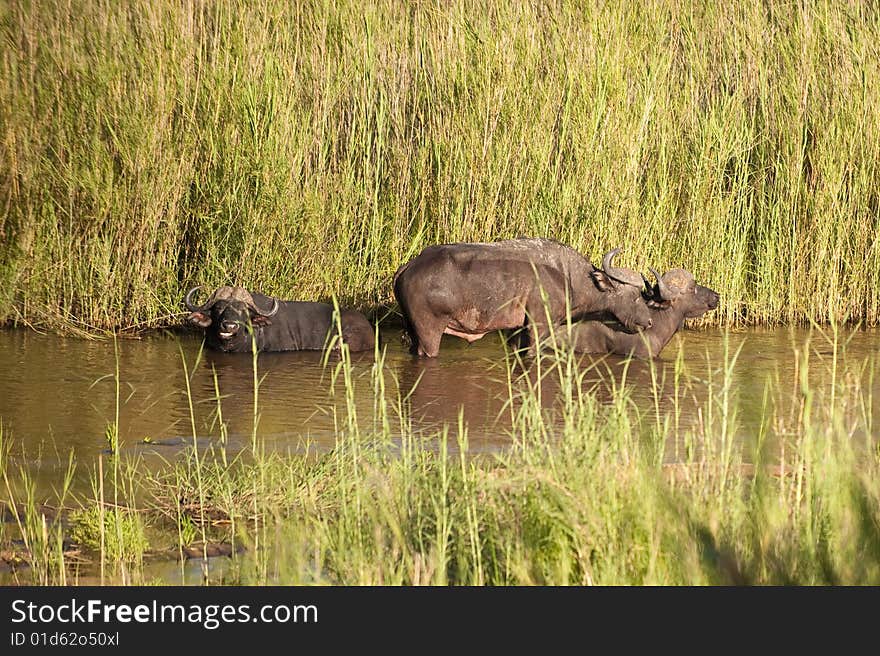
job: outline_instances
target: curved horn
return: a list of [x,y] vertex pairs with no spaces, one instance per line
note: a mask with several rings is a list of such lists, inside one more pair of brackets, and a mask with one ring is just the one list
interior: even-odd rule
[[678,293],[674,292],[663,280],[661,276],[657,271],[650,267],[648,268],[657,280],[657,285],[661,300],[670,301],[677,297]]
[[188,291],[184,299],[184,303],[187,308],[190,312],[196,312],[202,310],[204,306],[198,306],[194,305],[193,301],[193,297],[196,292],[202,287],[200,286],[196,286]]
[[602,267],[603,271],[610,277],[620,282],[641,288],[642,284],[642,275],[633,271],[614,267],[612,263],[615,256],[621,252],[621,248],[618,247],[610,251],[603,256]]
[[603,270],[607,273],[613,267],[612,262],[615,256],[621,252],[621,248],[616,248],[606,253],[603,258],[602,265]]
[[268,318],[274,316],[280,308],[280,304],[277,298],[272,298],[273,305],[270,310],[266,311],[263,310],[258,307],[251,296],[251,302],[250,304],[253,309],[261,315]]

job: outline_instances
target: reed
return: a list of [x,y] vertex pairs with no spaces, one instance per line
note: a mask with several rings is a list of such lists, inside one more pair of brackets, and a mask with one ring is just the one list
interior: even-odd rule
[[429,243],[531,235],[560,238],[596,261],[613,246],[624,245],[626,263],[643,269],[684,266],[722,294],[722,306],[706,320],[723,324],[855,321],[877,324],[880,257],[877,242],[880,76],[880,23],[875,7],[861,3],[565,2],[544,3],[452,2],[151,2],[95,0],[58,4],[25,0],[0,7],[0,320],[91,334],[174,324],[187,286],[236,283],[288,298],[329,299],[364,308],[392,304],[390,281],[396,267]]
[[[0,482],[2,486],[0,511],[4,516],[4,521],[0,523],[0,552],[5,563],[12,566],[25,565],[22,578],[15,577],[16,582],[33,585],[68,584],[68,570],[76,554],[69,551],[65,542],[65,534],[59,509],[68,503],[76,468],[75,456],[71,453],[54,495],[55,505],[48,505],[39,495],[34,472],[22,463],[16,464],[11,458],[12,442],[0,422]],[[23,545],[20,549],[13,548],[17,544]],[[26,461],[26,454],[22,454],[22,459]]]

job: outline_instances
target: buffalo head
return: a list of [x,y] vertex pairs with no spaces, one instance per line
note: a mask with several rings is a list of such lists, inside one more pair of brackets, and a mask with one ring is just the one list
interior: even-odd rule
[[653,297],[649,302],[650,306],[659,309],[667,309],[673,306],[680,312],[683,318],[698,318],[707,312],[716,308],[719,302],[720,297],[718,293],[711,289],[697,284],[693,275],[684,269],[672,269],[661,276],[653,268],[649,269],[658,282],[652,291]]
[[213,326],[213,331],[222,344],[233,340],[249,324],[256,326],[263,326],[271,323],[270,317],[276,314],[279,308],[279,301],[273,298],[271,307],[263,308],[258,306],[250,292],[240,287],[223,286],[219,288],[200,306],[196,306],[193,301],[194,295],[201,287],[190,289],[183,301],[190,313],[188,320],[199,327],[207,329]]
[[613,266],[613,259],[622,249],[615,248],[603,256],[602,268],[594,270],[591,275],[594,283],[598,289],[608,296],[608,308],[623,325],[628,330],[633,331],[652,327],[652,314],[643,297],[645,282],[641,274],[631,269]]

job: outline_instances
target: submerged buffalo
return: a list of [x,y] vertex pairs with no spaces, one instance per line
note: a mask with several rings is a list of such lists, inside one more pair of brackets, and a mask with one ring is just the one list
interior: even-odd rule
[[681,327],[686,319],[698,318],[719,305],[719,294],[713,290],[697,284],[692,274],[684,269],[672,269],[661,276],[651,268],[652,273],[658,281],[653,291],[653,297],[648,304],[652,311],[653,325],[640,333],[632,334],[600,321],[582,321],[572,325],[569,338],[575,351],[587,353],[610,353],[647,358],[656,357]]
[[[194,297],[199,287],[191,289],[185,296],[184,303],[190,312],[188,320],[207,331],[206,342],[210,348],[227,352],[252,352],[251,334],[259,351],[322,350],[338,330],[333,315],[333,307],[327,304],[313,302],[283,301],[238,287],[219,287],[202,305],[195,305]],[[374,348],[375,334],[372,326],[363,314],[352,310],[341,310],[340,319],[342,340],[353,351],[368,350]]]
[[632,270],[612,266],[613,259],[620,249],[615,249],[604,256],[602,269],[597,269],[577,251],[554,240],[521,238],[491,243],[460,243],[430,246],[397,270],[393,283],[394,293],[402,312],[414,355],[437,357],[442,334],[450,334],[472,342],[492,331],[523,328],[530,350],[549,333],[549,325],[558,324],[570,314],[573,318],[596,313],[610,314],[631,330],[650,327],[652,315],[642,296],[643,276]]

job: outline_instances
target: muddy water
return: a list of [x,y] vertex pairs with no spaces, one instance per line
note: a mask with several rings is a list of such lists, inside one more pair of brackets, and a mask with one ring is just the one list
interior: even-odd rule
[[[159,334],[142,339],[117,341],[119,382],[117,394],[117,357],[113,342],[62,338],[18,331],[0,331],[0,416],[4,440],[11,443],[15,463],[24,465],[44,488],[58,483],[71,451],[76,455],[83,485],[90,465],[106,447],[105,431],[118,412],[122,450],[149,459],[172,458],[192,442],[193,425],[201,443],[217,444],[222,438],[217,419],[217,390],[220,394],[228,448],[233,451],[250,444],[253,428],[253,374],[251,357],[205,352],[197,362],[201,342],[196,336]],[[381,334],[387,347],[385,366],[389,396],[396,396],[396,384],[409,398],[413,428],[429,433],[444,424],[456,424],[461,411],[468,428],[471,451],[493,451],[510,444],[507,380],[500,339],[491,335],[469,346],[453,337],[445,337],[439,359],[427,361],[412,358],[401,343],[399,328],[389,328]],[[812,335],[807,330],[781,329],[731,332],[685,330],[668,347],[654,375],[671,381],[680,347],[691,388],[678,400],[683,419],[697,421],[691,409],[721,384],[726,353],[741,349],[732,376],[738,420],[744,434],[757,431],[767,376],[776,376],[785,388],[795,386],[795,350],[802,349]],[[259,434],[269,448],[294,451],[331,449],[338,437],[334,421],[344,421],[339,400],[329,397],[331,367],[324,367],[320,353],[262,354],[259,359]],[[641,361],[625,367],[621,358],[599,359],[586,358],[582,366],[591,369],[585,378],[602,401],[610,401],[623,376],[637,404],[652,409],[651,368]],[[355,357],[359,422],[368,429],[373,421],[373,395],[369,380],[374,357],[370,354]],[[856,362],[874,356],[878,334],[875,330],[848,333],[847,359]],[[815,332],[810,340],[815,355],[809,373],[809,383],[819,388],[827,383],[829,348]],[[674,403],[668,382],[659,401],[662,413]],[[553,402],[552,389],[544,396],[545,405]],[[190,370],[189,395],[184,367]],[[880,375],[869,384],[880,386]]]

